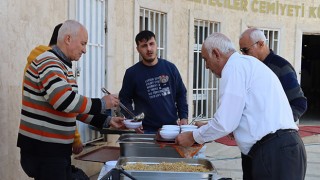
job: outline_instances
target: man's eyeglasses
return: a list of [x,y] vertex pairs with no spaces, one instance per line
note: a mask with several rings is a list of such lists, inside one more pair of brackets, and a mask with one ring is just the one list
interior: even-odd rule
[[247,54],[251,47],[258,43],[260,41],[258,41],[256,42],[250,46],[245,48],[241,48],[240,50],[243,54]]

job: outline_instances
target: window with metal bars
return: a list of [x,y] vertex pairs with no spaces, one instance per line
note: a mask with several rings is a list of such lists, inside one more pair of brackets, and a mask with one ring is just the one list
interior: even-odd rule
[[215,32],[220,32],[220,23],[211,21],[199,20],[194,20],[194,52],[193,75],[193,100],[192,104],[193,108],[193,112],[192,116],[195,117],[201,115],[203,119],[212,118],[217,108],[218,102],[218,80],[215,75],[205,68],[205,63],[201,56],[201,52],[202,44],[206,38],[211,34]]
[[[105,86],[105,33],[104,29],[105,15],[105,1],[87,0],[76,0],[76,19],[86,27],[88,31],[88,39],[87,50],[86,54],[82,54],[81,60],[75,63],[76,73],[77,82],[79,87],[79,93],[86,96],[95,98],[102,97],[103,95],[100,88]],[[81,135],[81,139],[84,144],[92,142],[104,138],[98,131],[92,130],[90,126],[79,121],[77,121],[78,129]]]
[[166,35],[167,37],[166,30],[167,18],[167,14],[162,12],[157,11],[143,8],[140,8],[140,13],[139,28],[139,32],[143,30],[148,30],[152,31],[155,35],[158,48],[157,54],[159,58],[166,58],[167,54],[166,53]]
[[266,37],[266,42],[270,48],[271,49],[273,50],[275,54],[278,54],[279,52],[278,43],[279,45],[279,31],[277,30],[266,29],[258,28],[261,29],[263,31]]

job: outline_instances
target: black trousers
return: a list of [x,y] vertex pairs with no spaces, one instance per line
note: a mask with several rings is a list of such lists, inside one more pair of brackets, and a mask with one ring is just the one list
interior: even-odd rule
[[252,172],[252,161],[251,157],[248,156],[242,153],[241,152],[242,166],[243,176],[243,180],[250,180],[254,179],[252,177],[251,170]]
[[278,130],[276,133],[270,134],[266,136],[256,143],[251,149],[248,155],[241,154],[242,159],[243,177],[244,180],[299,180],[303,180],[305,177],[307,164],[306,159],[306,153],[304,145],[297,131],[295,130]]
[[21,158],[20,162],[23,169],[26,174],[30,177],[35,179],[36,180],[71,180],[71,157],[44,157],[38,156],[25,152],[21,152]]

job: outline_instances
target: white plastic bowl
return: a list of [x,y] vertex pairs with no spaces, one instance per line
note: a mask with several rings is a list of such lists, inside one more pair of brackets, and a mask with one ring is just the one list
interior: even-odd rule
[[129,129],[134,129],[138,128],[142,125],[142,121],[134,122],[131,121],[134,119],[128,119],[124,120],[124,122],[125,126]]
[[175,130],[161,130],[160,132],[160,136],[164,139],[175,139],[176,137],[179,133],[179,131]]
[[192,131],[196,130],[198,127],[194,125],[181,125],[181,132],[185,132]]
[[180,131],[180,126],[176,125],[163,125],[161,129],[164,130],[175,130]]
[[191,130],[191,132],[197,129],[188,129],[190,128],[181,130],[181,133],[188,132],[190,132]]
[[184,129],[195,129],[199,128],[195,125],[181,125],[181,129],[183,130]]

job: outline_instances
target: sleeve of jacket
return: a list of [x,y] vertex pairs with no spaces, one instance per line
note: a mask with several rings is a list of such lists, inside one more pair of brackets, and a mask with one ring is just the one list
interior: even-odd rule
[[73,144],[76,145],[80,145],[82,143],[81,140],[80,133],[78,132],[78,128],[76,128],[75,133],[74,140]]
[[99,129],[102,129],[105,122],[106,120],[107,122],[108,116],[104,114],[93,115],[85,114],[78,114],[77,119],[78,120],[84,123],[89,124]]
[[[133,89],[134,87],[132,78],[131,80],[132,74],[131,76],[127,69],[127,71],[125,73],[123,80],[122,87],[119,93],[119,98],[122,104],[126,107],[132,112],[133,112],[133,105],[132,107],[133,99]],[[122,113],[127,117],[131,116],[125,111],[121,109],[121,113]]]
[[185,86],[183,82],[180,74],[176,66],[174,66],[175,72],[174,70],[175,74],[176,94],[176,103],[178,111],[178,117],[181,119],[187,119],[188,117],[188,112],[187,95],[187,91]]
[[291,67],[289,64],[281,68],[281,74],[279,77],[280,80],[284,90],[286,94],[293,112],[294,120],[296,121],[306,112],[307,108],[307,99],[304,95],[299,83],[298,82],[296,73],[292,66]]

